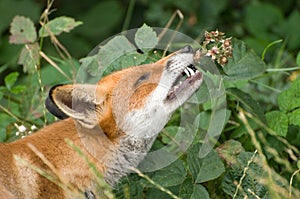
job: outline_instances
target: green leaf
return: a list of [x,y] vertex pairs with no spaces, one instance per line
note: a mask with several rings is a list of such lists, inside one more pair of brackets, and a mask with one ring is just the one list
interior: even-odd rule
[[241,90],[234,88],[230,88],[226,90],[228,94],[234,97],[237,101],[241,102],[243,106],[246,110],[259,118],[260,120],[265,121],[266,121],[265,115],[264,114],[263,109],[258,103],[258,102],[253,99],[250,95],[246,93]]
[[36,31],[34,25],[34,23],[28,18],[21,16],[15,16],[11,24],[10,31],[11,34],[9,38],[9,42],[13,44],[24,44],[31,43],[35,41],[37,37]]
[[285,137],[287,133],[288,129],[288,118],[286,114],[280,111],[273,111],[266,113],[267,122],[271,129],[273,129],[276,134],[280,136],[284,136]]
[[195,184],[193,188],[193,192],[190,198],[191,199],[210,199],[209,195],[206,189],[200,184]]
[[11,90],[16,81],[17,81],[19,74],[18,72],[13,72],[9,74],[4,78],[5,85],[8,90]]
[[295,110],[290,113],[289,112],[287,116],[288,118],[289,124],[292,125],[299,126],[300,128],[300,110],[299,108]]
[[299,67],[300,65],[300,53],[299,51],[296,58],[296,62]]
[[143,24],[143,26],[137,30],[136,34],[134,39],[136,44],[140,49],[148,51],[152,49],[157,45],[158,41],[157,35],[155,31],[150,27],[145,24]]
[[191,178],[188,178],[181,184],[180,188],[179,197],[185,199],[208,199],[210,198],[208,193],[204,186],[203,186],[200,184],[194,184]]
[[60,17],[58,17],[50,21],[40,28],[39,32],[39,36],[41,37],[45,37],[50,36],[50,33],[55,35],[59,35],[63,32],[68,32],[78,26],[82,24],[83,23],[79,21],[75,21],[73,18],[62,16]]
[[[261,184],[259,182],[267,177],[267,174],[261,166],[260,167],[261,161],[259,155],[249,166],[243,180],[240,188],[236,197],[237,199],[241,199],[245,198],[245,193],[248,198],[255,199],[252,193],[246,190],[251,190],[257,196],[260,198],[270,198],[269,193],[265,187]],[[232,197],[234,196],[237,187],[237,183],[243,175],[244,171],[247,167],[249,160],[251,160],[253,153],[247,152],[241,152],[237,157],[237,163],[231,166],[226,172],[222,182],[222,187],[223,191]],[[260,161],[260,163],[257,162]]]
[[298,159],[297,164],[298,169],[300,169],[300,159],[299,161]]
[[298,107],[300,107],[300,79],[297,79],[291,86],[290,88],[282,92],[278,95],[278,103],[280,110],[287,112],[291,111],[294,109]]
[[196,183],[200,183],[215,179],[216,178],[220,176],[225,170],[224,166],[221,160],[221,159],[213,149],[206,157],[200,159],[199,156],[200,145],[198,144],[194,144],[196,145],[192,146],[188,153],[187,160],[188,165],[192,175],[195,180]]
[[33,74],[36,70],[37,65],[39,62],[39,45],[36,43],[32,43],[34,44],[29,44],[25,46],[24,47],[21,52],[18,62],[19,64],[23,65],[23,71],[26,73]]
[[266,71],[267,65],[261,60],[259,56],[257,56],[253,50],[247,47],[245,43],[239,40],[235,39],[233,39],[233,58],[229,60],[228,64],[223,68],[224,72],[228,75],[229,80],[251,79],[260,75]]
[[162,133],[162,137],[161,141],[166,144],[167,144],[173,140],[177,133],[179,133],[183,134],[185,130],[183,127],[177,126],[168,126],[164,128]]
[[147,54],[141,54],[136,51],[136,49],[125,36],[121,35],[117,35],[119,36],[116,36],[108,42],[103,46],[100,49],[97,55],[98,57],[100,68],[104,70],[106,68],[109,66],[110,71],[107,72],[111,72],[114,70],[119,70],[126,67],[131,66],[138,65],[142,62],[147,58]]
[[179,197],[183,198],[187,199],[185,198],[190,198],[193,192],[193,188],[194,184],[192,179],[190,178],[186,178],[188,179],[185,179],[183,183],[180,185],[179,196]]
[[169,187],[181,184],[184,181],[187,174],[187,173],[184,166],[182,161],[181,160],[177,160],[165,168],[164,168],[154,172],[151,175],[151,179],[155,182],[164,187]]

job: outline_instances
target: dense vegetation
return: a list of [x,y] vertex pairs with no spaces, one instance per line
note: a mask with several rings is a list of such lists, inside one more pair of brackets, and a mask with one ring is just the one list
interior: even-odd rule
[[[167,0],[163,1],[158,0],[104,1],[88,0],[75,2],[71,0],[54,1],[52,7],[44,1],[4,0],[0,3],[0,77],[0,141],[7,142],[21,138],[54,121],[54,117],[47,112],[43,104],[49,88],[57,83],[69,83],[76,80],[89,77],[91,81],[97,78],[97,59],[110,66],[106,72],[135,64],[150,62],[162,56],[163,51],[152,51],[159,38],[150,27],[165,27],[175,12],[174,19],[170,25],[170,29],[177,29],[202,44],[194,47],[203,48],[204,30],[220,30],[232,39],[233,55],[224,66],[207,59],[201,60],[199,67],[205,75],[205,83],[197,93],[196,98],[176,112],[153,146],[152,153],[170,145],[169,149],[182,147],[182,140],[189,140],[186,148],[180,152],[179,158],[168,166],[152,172],[133,174],[123,180],[113,192],[114,196],[107,192],[107,197],[127,198],[300,198],[300,176],[300,109],[300,80],[298,76],[300,69],[300,25],[299,2],[295,0],[279,1],[192,0],[182,1]],[[101,42],[117,33],[132,28],[141,28],[134,34],[134,39],[139,49],[143,50],[144,54],[128,51],[132,46],[121,37],[116,37],[107,42],[103,49],[109,51],[113,50],[113,44],[125,42],[121,49],[127,53],[113,63],[107,58],[101,57],[101,51],[90,53],[93,48]],[[79,70],[86,72],[86,76],[78,75]],[[189,120],[188,124],[182,125],[183,119]],[[178,8],[185,18],[181,22],[180,13]],[[137,40],[149,43],[138,43]]]

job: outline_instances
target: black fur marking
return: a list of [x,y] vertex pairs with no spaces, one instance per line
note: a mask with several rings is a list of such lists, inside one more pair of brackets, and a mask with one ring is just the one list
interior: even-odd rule
[[149,79],[150,75],[150,73],[146,73],[141,76],[139,78],[134,84],[135,87],[137,87],[141,82],[146,80]]
[[62,86],[62,84],[60,84],[55,86],[50,89],[49,94],[45,102],[45,105],[49,112],[55,116],[60,119],[65,119],[69,117],[68,115],[67,115],[60,109],[59,108],[55,103],[53,99],[52,93],[54,89],[60,86]]
[[84,194],[86,198],[87,199],[96,199],[96,198],[93,192],[88,190],[89,191],[85,191]]

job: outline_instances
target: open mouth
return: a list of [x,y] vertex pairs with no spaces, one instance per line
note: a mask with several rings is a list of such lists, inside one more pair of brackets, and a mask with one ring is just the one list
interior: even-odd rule
[[[195,83],[195,82],[203,80],[202,79],[202,74],[196,69],[194,65],[191,64],[186,67],[181,74],[177,77],[168,93],[166,100],[172,100],[180,93],[186,90],[187,89],[191,89]],[[197,90],[198,88],[194,89]]]

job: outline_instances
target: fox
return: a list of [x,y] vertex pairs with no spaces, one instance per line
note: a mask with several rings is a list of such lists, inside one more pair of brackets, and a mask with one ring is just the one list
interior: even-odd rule
[[153,63],[129,67],[112,73],[102,78],[95,84],[60,84],[51,88],[46,102],[46,109],[60,120],[44,127],[33,134],[13,142],[0,144],[0,198],[6,199],[71,198],[76,198],[68,191],[54,182],[41,175],[27,165],[17,160],[16,156],[37,168],[52,172],[53,168],[38,156],[37,152],[50,162],[64,182],[82,192],[87,199],[102,197],[96,187],[96,180],[87,161],[75,150],[67,144],[66,138],[79,148],[86,158],[95,165],[96,169],[102,174],[105,181],[109,186],[114,187],[121,178],[132,172],[132,168],[136,168],[150,149],[155,139],[171,117],[172,113],[190,98],[199,88],[202,83],[202,73],[195,68],[194,51],[191,46],[186,46]]

